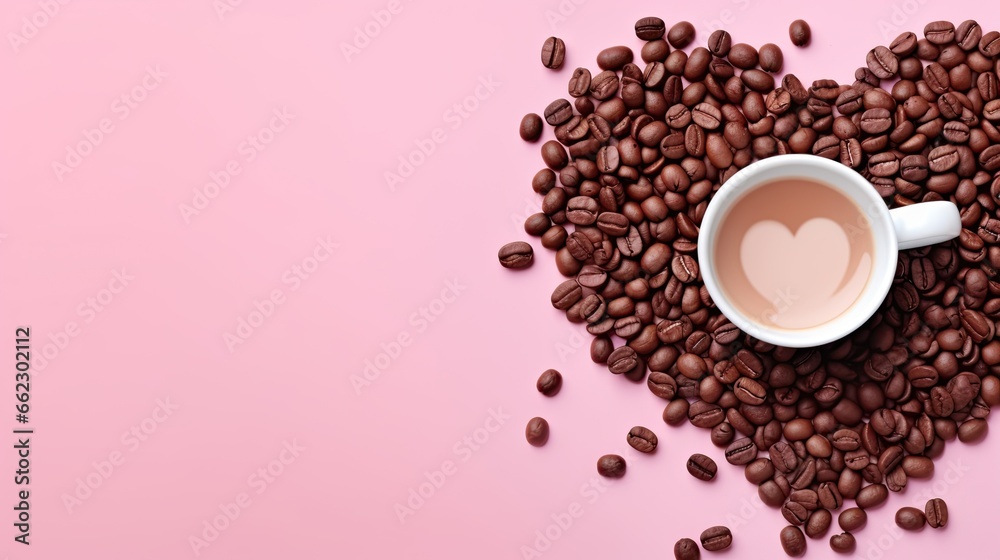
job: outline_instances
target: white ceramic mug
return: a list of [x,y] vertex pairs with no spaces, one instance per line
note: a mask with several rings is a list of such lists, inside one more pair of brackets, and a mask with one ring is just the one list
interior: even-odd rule
[[[946,201],[925,202],[889,210],[870,183],[854,170],[831,160],[816,156],[795,154],[776,156],[759,161],[741,170],[726,182],[713,197],[701,222],[698,244],[698,258],[702,277],[715,304],[728,319],[746,333],[760,340],[781,346],[797,348],[818,346],[844,337],[860,327],[876,312],[889,292],[896,270],[898,251],[947,241],[958,236],[962,228],[958,209],[953,203]],[[871,229],[874,246],[873,265],[869,281],[853,305],[833,319],[816,326],[800,329],[782,329],[765,323],[740,311],[727,296],[717,275],[714,260],[718,233],[729,212],[745,195],[764,184],[777,180],[795,178],[810,179],[832,187],[853,201],[863,214],[863,226]],[[786,260],[783,266],[796,266]]]

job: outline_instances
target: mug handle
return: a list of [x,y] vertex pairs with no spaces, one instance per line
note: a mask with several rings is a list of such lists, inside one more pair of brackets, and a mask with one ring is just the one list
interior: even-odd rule
[[929,201],[896,208],[889,211],[897,235],[898,245],[900,250],[910,249],[939,243],[950,240],[958,236],[962,229],[961,219],[957,206],[949,201]]

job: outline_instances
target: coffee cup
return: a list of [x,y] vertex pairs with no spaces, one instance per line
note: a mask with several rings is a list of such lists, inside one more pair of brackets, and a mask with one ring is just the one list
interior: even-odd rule
[[700,224],[698,259],[706,289],[721,312],[734,324],[754,338],[780,346],[798,348],[819,346],[844,337],[858,329],[877,311],[888,294],[897,270],[898,251],[948,241],[958,236],[962,228],[958,208],[949,201],[929,201],[890,209],[872,186],[861,174],[832,160],[812,155],[788,154],[761,160],[739,171],[723,184],[710,202]]

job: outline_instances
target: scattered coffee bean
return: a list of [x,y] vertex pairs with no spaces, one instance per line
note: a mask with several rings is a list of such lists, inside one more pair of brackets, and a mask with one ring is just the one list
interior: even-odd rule
[[528,443],[534,446],[539,447],[545,445],[549,437],[549,425],[547,421],[540,417],[533,417],[527,424],[525,434]]
[[837,552],[846,554],[854,552],[856,548],[856,539],[851,533],[845,532],[831,537],[830,542],[831,549]]
[[789,556],[795,557],[803,555],[806,550],[806,540],[801,529],[796,526],[789,525],[782,529],[780,533],[780,543],[785,553]]
[[700,536],[702,546],[705,550],[713,552],[723,550],[730,547],[733,539],[732,534],[729,528],[724,526],[713,526],[703,531]]
[[706,481],[714,480],[718,469],[714,460],[707,456],[702,454],[693,454],[687,461],[686,467],[689,473],[696,478]]
[[643,453],[652,453],[656,448],[658,443],[657,436],[650,430],[640,426],[636,426],[631,429],[627,436],[627,441],[630,446]]
[[653,41],[662,38],[665,32],[665,23],[661,18],[655,17],[643,17],[635,22],[635,32],[637,37],[642,40],[649,41]]
[[562,387],[562,375],[556,370],[552,369],[548,369],[541,374],[536,383],[537,390],[544,395],[550,397],[556,395]]
[[895,521],[896,525],[905,530],[912,531],[922,529],[926,522],[925,513],[919,509],[912,507],[903,507],[896,512],[895,517]]
[[681,49],[689,45],[694,38],[696,32],[694,26],[690,22],[682,21],[671,27],[667,33],[667,40],[673,48]]
[[772,43],[768,43],[761,46],[759,50],[759,62],[762,69],[768,72],[780,72],[783,66],[783,55],[781,49],[776,45]]
[[848,532],[854,532],[863,528],[867,522],[867,514],[861,507],[852,507],[846,509],[839,514],[838,522],[842,530]]
[[566,48],[563,40],[556,37],[549,37],[543,44],[541,51],[541,61],[544,66],[551,69],[557,69],[562,66],[565,56]]
[[531,265],[533,260],[533,252],[532,248],[528,243],[522,242],[513,242],[503,245],[498,253],[499,262],[504,268],[517,269],[525,268]]
[[806,46],[810,42],[811,36],[811,29],[808,23],[803,20],[799,19],[791,22],[789,29],[789,36],[793,45],[800,47]]
[[700,550],[697,543],[693,540],[689,538],[682,538],[677,541],[674,546],[674,555],[676,560],[700,560]]
[[534,113],[528,113],[521,120],[519,132],[521,138],[528,142],[533,142],[539,139],[543,131],[544,126],[541,117]]
[[610,478],[620,478],[625,475],[626,467],[626,462],[621,456],[613,454],[610,454],[600,457],[597,463],[597,467],[598,473],[602,476]]
[[924,512],[927,525],[933,528],[941,528],[946,526],[948,521],[948,510],[947,505],[941,498],[933,498],[927,502]]

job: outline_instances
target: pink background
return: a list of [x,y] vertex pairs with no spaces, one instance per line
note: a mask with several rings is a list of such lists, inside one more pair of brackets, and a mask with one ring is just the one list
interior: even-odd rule
[[[245,1],[220,17],[212,0],[142,3],[107,0],[66,4],[44,17],[45,0],[4,3],[0,153],[0,311],[10,359],[16,325],[31,325],[35,356],[49,348],[32,372],[31,548],[13,543],[13,437],[2,448],[3,552],[8,558],[519,558],[548,529],[543,558],[667,558],[676,539],[727,523],[736,534],[730,558],[779,557],[780,514],[755,507],[756,492],[707,440],[707,431],[663,425],[661,399],[589,361],[589,336],[548,305],[550,290],[560,279],[549,254],[534,239],[538,262],[528,271],[510,273],[496,264],[498,246],[525,237],[520,222],[540,204],[528,183],[541,164],[537,149],[515,135],[520,116],[562,96],[572,67],[593,64],[599,48],[624,42],[639,51],[633,21],[645,14],[694,21],[701,41],[722,21],[738,42],[781,44],[789,69],[806,81],[829,77],[849,82],[869,48],[941,17],[978,17],[987,29],[1000,25],[978,1],[842,1],[836,11],[800,2],[709,0],[688,3],[584,1],[496,2],[285,2]],[[995,546],[996,445],[950,444],[933,480],[914,483],[872,514],[859,534],[858,558],[978,554]],[[944,497],[951,507],[951,527],[900,538],[886,528],[898,506],[921,505],[931,494]],[[428,137],[441,141],[408,178],[391,189],[383,176]],[[104,121],[108,131],[75,168],[59,177],[51,167]],[[554,74],[539,65],[539,46],[552,33],[564,37],[570,51],[563,71]],[[704,451],[721,463],[719,479],[706,485],[685,474],[684,459]],[[636,423],[653,428],[662,442],[654,456],[641,456],[625,445],[625,433]],[[630,463],[624,480],[593,483],[597,456],[621,452]],[[524,443],[523,424],[535,414],[549,418],[554,433],[541,450]],[[553,400],[534,391],[535,377],[550,366],[565,373],[565,387]],[[790,47],[786,25],[799,16],[811,21],[815,41],[806,51]],[[195,197],[228,167],[239,170],[212,199]],[[235,333],[242,318],[256,325],[249,337],[229,349],[224,335]],[[386,367],[367,386],[354,387],[368,359]],[[2,427],[14,428],[12,386],[4,390]],[[217,533],[203,533],[223,509],[240,514]],[[407,503],[412,491],[427,494],[401,522],[395,505]],[[809,542],[811,558],[834,558],[825,540]],[[180,205],[197,203],[201,211],[185,220]],[[113,278],[123,269],[131,278],[124,287]],[[209,545],[194,553],[192,535]],[[256,154],[243,143],[258,134]],[[366,24],[375,37],[355,39]],[[345,42],[364,46],[345,56]]]

